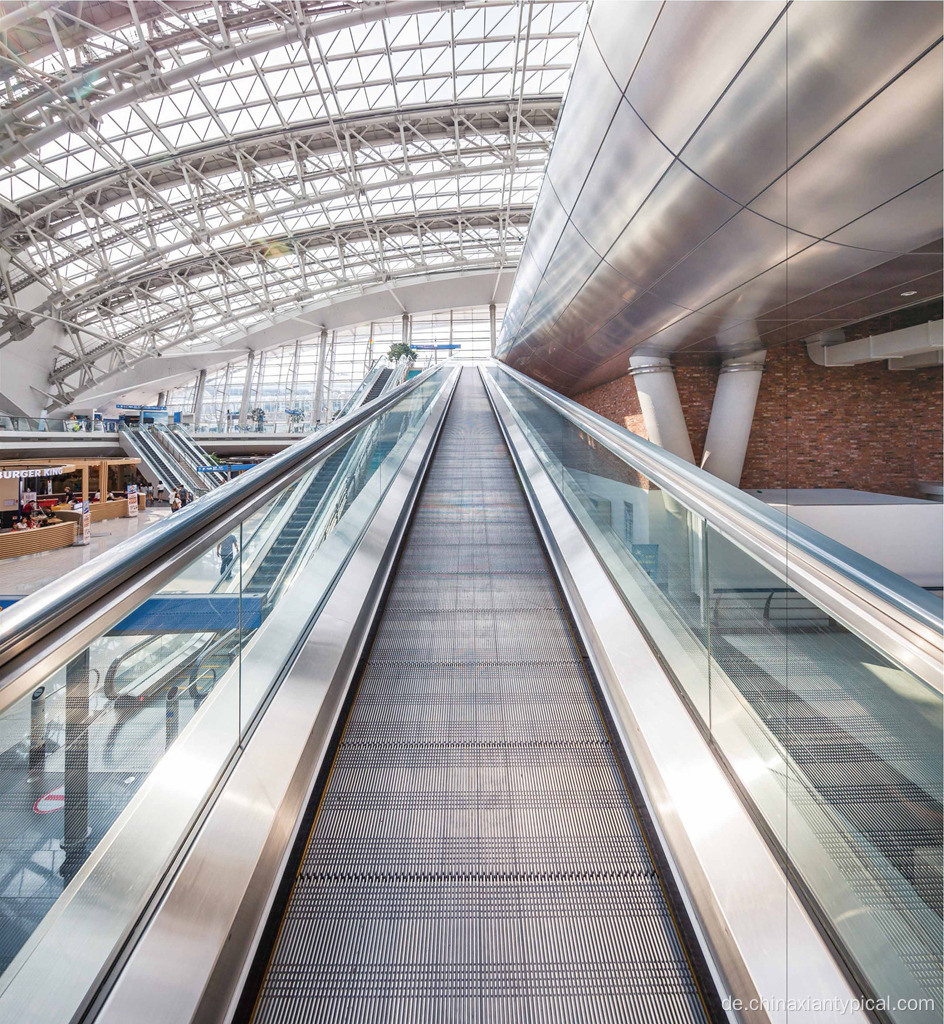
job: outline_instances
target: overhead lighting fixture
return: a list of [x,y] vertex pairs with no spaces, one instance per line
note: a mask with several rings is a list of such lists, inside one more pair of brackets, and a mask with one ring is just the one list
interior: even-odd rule
[[903,291],[905,292],[900,293],[902,297],[909,297],[913,296],[917,294],[916,290]]

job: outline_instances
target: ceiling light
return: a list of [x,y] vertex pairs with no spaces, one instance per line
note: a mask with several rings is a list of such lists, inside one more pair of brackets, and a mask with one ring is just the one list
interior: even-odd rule
[[903,291],[905,292],[900,293],[902,297],[909,297],[913,296],[917,294],[916,290]]

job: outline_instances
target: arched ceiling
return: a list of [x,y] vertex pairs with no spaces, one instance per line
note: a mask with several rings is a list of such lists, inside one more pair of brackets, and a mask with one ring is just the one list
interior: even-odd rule
[[584,0],[337,2],[333,0],[223,0],[184,2],[81,2],[5,4],[0,22],[0,229],[3,315],[0,319],[0,345],[25,338],[49,351],[48,393],[62,406],[157,353],[238,344],[239,334],[355,288],[372,288],[423,275],[516,267],[586,14]]

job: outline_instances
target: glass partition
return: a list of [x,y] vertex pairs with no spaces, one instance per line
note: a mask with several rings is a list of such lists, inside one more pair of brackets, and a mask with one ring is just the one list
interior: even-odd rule
[[521,428],[709,738],[782,851],[845,956],[894,1022],[940,1021],[942,954],[942,695],[841,625],[742,547],[735,532],[725,535],[499,368],[488,367],[489,378],[509,401]]
[[[157,879],[175,853],[214,784],[248,734],[262,706],[283,673],[427,419],[451,372],[445,366],[258,507],[229,528],[208,526],[203,550],[114,625],[42,682],[33,692],[0,712],[0,994],[43,937],[64,894],[74,897],[81,886],[92,901],[118,905],[125,899],[137,912]],[[117,900],[94,866],[146,805],[140,800],[148,786],[163,786],[169,802],[157,821],[149,822],[150,845],[141,855],[128,888]],[[94,941],[111,950],[133,921],[114,914],[96,928]]]

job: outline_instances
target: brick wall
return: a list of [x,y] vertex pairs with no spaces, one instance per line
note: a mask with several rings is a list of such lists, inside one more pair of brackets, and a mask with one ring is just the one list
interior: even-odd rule
[[[917,480],[942,480],[942,424],[944,413],[941,369],[890,372],[883,361],[845,368],[822,368],[811,361],[802,342],[770,351],[761,385],[741,484],[745,488],[793,488],[838,487],[918,497]],[[701,458],[717,376],[717,366],[683,364],[676,368],[676,380],[697,461]],[[627,376],[575,396],[577,401],[645,437],[645,431],[632,377]]]

